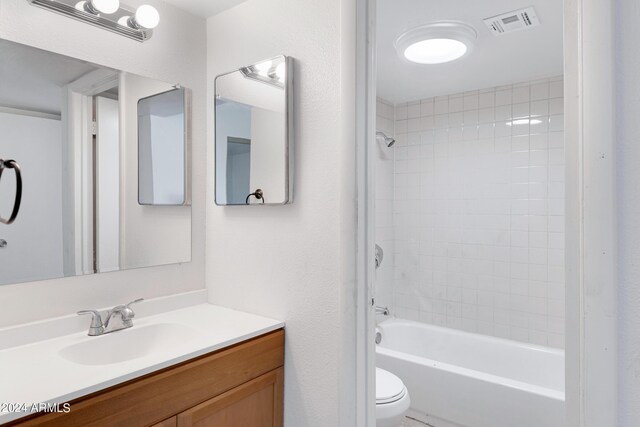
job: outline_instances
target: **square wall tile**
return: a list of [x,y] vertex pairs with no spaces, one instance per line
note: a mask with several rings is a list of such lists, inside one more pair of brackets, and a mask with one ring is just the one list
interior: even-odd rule
[[377,102],[379,128],[392,129],[397,142],[393,149],[393,156],[379,157],[376,176],[376,240],[383,243],[392,260],[386,272],[376,276],[377,293],[391,302],[392,310],[400,317],[467,331],[562,348],[564,344],[564,196],[564,103],[562,78],[551,78],[438,97],[396,105],[393,110],[383,99]]

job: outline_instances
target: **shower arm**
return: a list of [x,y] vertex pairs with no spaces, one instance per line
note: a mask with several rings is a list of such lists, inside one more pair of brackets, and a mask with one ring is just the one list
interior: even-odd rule
[[395,143],[396,142],[394,138],[390,137],[383,132],[378,130],[376,132],[376,137],[380,137],[383,138],[383,139],[387,145],[387,147],[392,147]]

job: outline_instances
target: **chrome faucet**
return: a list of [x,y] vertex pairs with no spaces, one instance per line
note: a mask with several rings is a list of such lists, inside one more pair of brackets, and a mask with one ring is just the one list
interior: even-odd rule
[[130,305],[141,302],[145,299],[140,298],[124,305],[119,305],[108,311],[106,315],[106,320],[103,322],[101,314],[96,310],[83,310],[76,313],[80,315],[92,314],[92,318],[88,334],[90,336],[98,336],[112,332],[132,327],[133,325],[132,318],[136,316]]

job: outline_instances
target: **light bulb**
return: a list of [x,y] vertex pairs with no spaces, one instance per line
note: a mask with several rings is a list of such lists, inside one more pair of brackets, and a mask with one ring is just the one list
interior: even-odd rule
[[149,5],[142,5],[136,10],[135,17],[135,22],[141,27],[148,29],[152,29],[158,26],[160,19],[159,13],[153,6]]
[[97,10],[102,13],[108,14],[112,14],[118,10],[120,5],[118,0],[91,0],[91,5]]
[[462,42],[458,40],[443,38],[436,38],[432,39],[427,39],[419,41],[407,47],[404,53],[405,57],[410,61],[422,64],[438,64],[452,61],[461,57],[467,52],[467,46]]
[[276,77],[277,75],[278,80],[284,80],[286,76],[286,67],[284,62],[282,62],[276,67],[275,71]]
[[128,26],[129,19],[132,17],[128,15],[125,15],[118,19],[118,24],[124,26]]
[[259,73],[260,74],[264,76],[268,76],[272,66],[272,61],[268,61],[262,62],[255,65],[255,67]]
[[80,1],[75,5],[75,9],[81,11],[85,11],[85,7],[86,1]]

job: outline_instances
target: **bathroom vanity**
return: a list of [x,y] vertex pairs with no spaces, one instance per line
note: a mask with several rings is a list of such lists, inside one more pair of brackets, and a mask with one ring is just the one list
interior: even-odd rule
[[[283,417],[284,331],[281,322],[208,304],[197,305],[137,319],[133,328],[97,337],[87,337],[86,331],[0,350],[0,374],[6,387],[0,387],[0,401],[31,404],[45,403],[58,409],[54,412],[22,413],[8,412],[0,413],[0,424],[8,426],[197,426],[281,426]],[[69,410],[65,412],[65,403],[69,403]]]
[[[0,200],[0,285],[185,263],[192,259],[191,182],[191,90],[178,82],[160,81],[0,38],[1,81],[6,83],[0,95],[0,176],[4,170]],[[141,294],[101,309],[82,306],[90,289],[74,294],[66,288],[55,297],[74,299],[66,307],[77,314],[0,328],[0,425],[45,426],[282,426],[283,401],[284,326],[283,322],[208,304],[205,289],[143,302]],[[217,181],[216,202],[222,205],[278,205],[292,202],[292,58],[280,56],[235,70],[216,79],[216,156],[225,179]],[[76,2],[37,1],[30,2],[55,11],[71,9],[73,17],[88,17],[95,24],[107,22],[101,14],[97,22],[90,1],[82,11],[75,10]],[[34,303],[35,319],[46,317]],[[146,39],[151,33],[126,31]],[[115,290],[104,295],[129,294]],[[16,318],[2,324],[15,325]],[[40,305],[52,302],[42,298]]]
[[242,425],[261,426],[282,426],[283,370],[283,352],[284,332],[280,330],[186,362],[123,384],[71,401],[69,413],[52,413],[32,416],[24,421],[19,420],[7,425],[34,426],[46,425],[73,426],[100,425],[108,426],[119,425],[135,426],[154,425],[165,427],[205,425],[226,426]]

